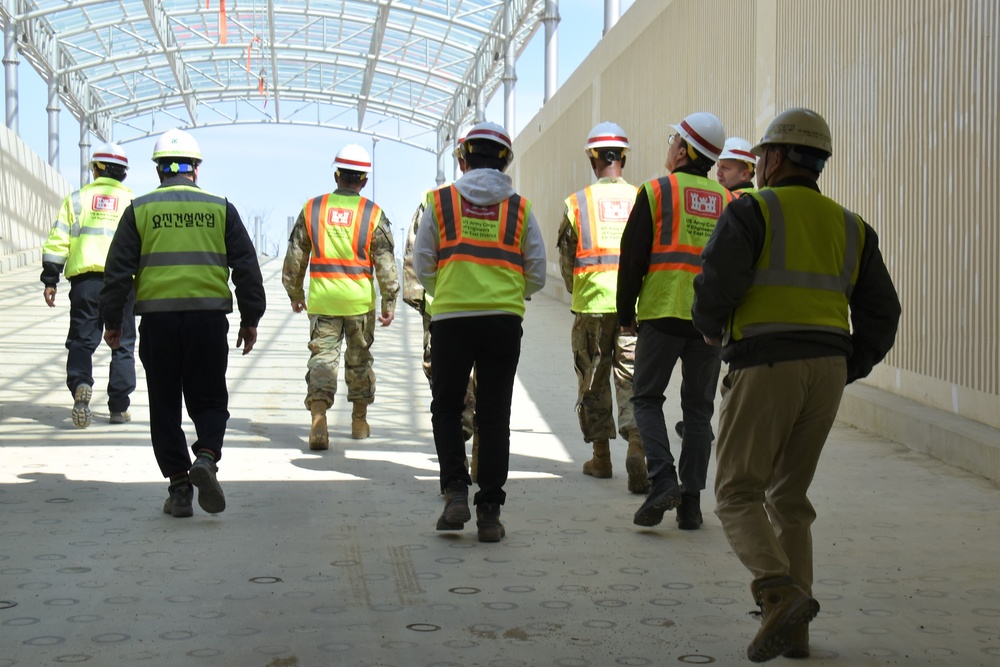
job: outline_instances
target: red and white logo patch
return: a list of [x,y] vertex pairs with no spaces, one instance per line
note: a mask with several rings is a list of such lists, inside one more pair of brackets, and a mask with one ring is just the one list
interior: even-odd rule
[[720,193],[693,188],[689,188],[685,190],[685,209],[687,213],[701,217],[717,219],[721,214],[723,207],[723,199]]
[[92,202],[92,210],[97,211],[113,212],[118,210],[118,197],[105,195],[94,195]]
[[600,219],[607,221],[627,221],[632,207],[633,202],[626,199],[600,199],[598,202],[598,207]]
[[463,199],[462,202],[462,217],[486,220],[499,220],[499,204],[484,206],[478,206]]
[[333,208],[329,210],[327,223],[336,226],[350,226],[354,212],[349,209]]

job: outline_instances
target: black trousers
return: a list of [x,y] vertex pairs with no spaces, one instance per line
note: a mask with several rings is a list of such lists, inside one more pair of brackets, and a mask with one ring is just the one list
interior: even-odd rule
[[227,339],[229,324],[226,314],[220,311],[183,311],[143,314],[140,321],[139,356],[146,373],[149,402],[151,440],[158,465],[164,478],[187,472],[192,462],[182,426],[181,402],[182,397],[198,437],[190,449],[196,454],[203,449],[211,451],[217,460],[221,459],[223,440],[229,415],[226,376],[229,348]]
[[506,495],[503,489],[509,468],[511,402],[522,337],[521,318],[515,315],[488,315],[438,320],[431,322],[432,418],[433,433],[440,467],[440,482],[442,491],[454,480],[471,486],[471,479],[465,467],[465,447],[462,429],[462,415],[470,373],[475,365],[477,378],[476,397],[476,416],[479,434],[478,483],[480,490],[475,494],[474,503],[504,503]]
[[[103,321],[99,312],[99,296],[103,283],[103,273],[92,273],[71,279],[69,296],[70,306],[70,327],[65,345],[68,351],[66,367],[68,388],[72,394],[80,384],[94,385],[92,356],[103,340]],[[130,394],[136,389],[136,377],[134,352],[136,333],[133,311],[135,296],[133,291],[129,296],[122,318],[121,346],[112,352],[107,391],[108,395],[108,407],[111,412],[123,412],[130,407]]]

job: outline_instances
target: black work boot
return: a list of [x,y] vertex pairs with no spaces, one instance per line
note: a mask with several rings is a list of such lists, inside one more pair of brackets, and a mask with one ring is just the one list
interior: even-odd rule
[[700,494],[697,492],[684,492],[681,496],[681,501],[676,513],[676,519],[679,529],[684,530],[694,530],[699,529],[703,522],[703,518],[700,506]]
[[468,504],[468,488],[464,483],[453,480],[445,491],[445,507],[437,522],[436,529],[441,531],[454,530],[462,530],[465,523],[471,519],[471,514]]
[[214,514],[223,512],[226,507],[225,497],[216,476],[218,468],[213,457],[199,452],[189,471],[189,478],[192,484],[198,488],[198,501],[201,508],[207,512]]
[[761,608],[761,626],[757,634],[747,649],[747,656],[751,662],[765,662],[781,655],[790,648],[799,635],[803,626],[808,628],[808,624],[819,612],[819,603],[793,582],[791,576],[783,576],[752,583],[752,591],[756,602]]
[[499,542],[505,535],[505,530],[503,525],[500,521],[500,505],[495,503],[482,503],[477,506],[477,518],[478,538],[480,542]]
[[169,485],[169,495],[164,504],[163,508],[163,512],[177,518],[193,517],[192,499],[193,497],[193,487],[189,481],[185,480]]
[[681,502],[681,494],[679,485],[676,478],[676,473],[672,470],[667,470],[655,479],[651,480],[651,486],[644,502],[636,512],[633,521],[635,525],[650,527],[658,525],[662,520],[664,513],[679,506]]

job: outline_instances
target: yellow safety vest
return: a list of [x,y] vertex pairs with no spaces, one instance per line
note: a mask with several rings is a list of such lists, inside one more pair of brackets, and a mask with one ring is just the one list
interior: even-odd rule
[[483,311],[504,311],[524,317],[523,239],[532,204],[517,194],[497,204],[481,206],[463,199],[454,185],[433,191],[428,196],[428,205],[433,211],[440,238],[438,268],[433,307],[433,315],[454,312]]
[[331,193],[314,198],[306,202],[303,211],[306,227],[312,246],[308,308],[309,314],[340,317],[366,314],[375,307],[375,298],[371,245],[374,231],[381,218],[381,210],[375,203],[360,196],[348,196]]
[[194,186],[179,185],[159,188],[148,194],[136,198],[133,204],[137,230],[141,238],[140,264],[135,280],[137,314],[160,312],[215,310],[232,312],[232,295],[228,284],[229,272],[225,239],[227,199],[206,192]]
[[637,321],[666,318],[691,319],[694,277],[701,272],[701,253],[712,233],[724,207],[732,198],[730,192],[720,184],[705,177],[684,173],[677,173],[643,184],[648,199],[654,228],[649,270],[643,281],[638,300]]
[[64,199],[57,218],[42,249],[43,261],[61,266],[67,279],[81,274],[104,271],[108,250],[122,214],[133,199],[132,191],[116,179],[105,177],[98,177],[91,183],[72,193]]
[[578,313],[611,313],[616,311],[616,296],[621,236],[635,200],[637,188],[625,182],[598,182],[572,195],[565,200],[568,218],[574,226],[578,241],[575,255],[572,300],[571,310]]
[[765,220],[766,234],[762,253],[755,266],[752,285],[731,316],[725,339],[726,343],[761,334],[791,331],[819,331],[850,335],[848,305],[857,278],[865,237],[864,225],[858,216],[815,190],[802,186],[789,186],[772,189],[767,188],[748,194],[757,200]]

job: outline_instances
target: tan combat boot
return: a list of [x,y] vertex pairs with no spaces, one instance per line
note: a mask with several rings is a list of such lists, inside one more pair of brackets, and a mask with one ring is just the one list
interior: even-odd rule
[[351,434],[353,439],[364,439],[370,437],[370,427],[366,419],[367,413],[367,403],[357,401],[353,403],[352,422]]
[[594,477],[603,479],[612,477],[612,465],[608,439],[601,439],[593,441],[593,456],[592,460],[585,462],[583,466],[583,473]]
[[819,603],[793,582],[791,576],[783,576],[754,582],[751,587],[756,602],[761,608],[761,626],[756,636],[747,649],[747,656],[751,662],[765,662],[781,655],[801,639],[801,628],[805,627],[808,634],[808,624],[819,612]]
[[310,403],[312,419],[312,425],[309,440],[309,446],[310,450],[319,451],[329,449],[329,439],[326,415],[326,404],[322,401],[314,401]]
[[646,462],[643,446],[638,430],[633,429],[628,432],[628,446],[626,458],[626,468],[628,475],[627,489],[632,493],[643,494],[648,492],[650,485],[648,478]]

